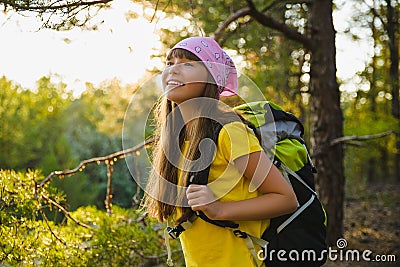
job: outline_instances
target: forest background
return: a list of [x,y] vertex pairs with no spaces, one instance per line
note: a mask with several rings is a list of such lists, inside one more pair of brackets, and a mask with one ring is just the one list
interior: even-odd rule
[[[145,217],[137,208],[143,192],[137,185],[138,180],[145,178],[148,171],[148,163],[143,156],[146,150],[136,149],[126,156],[116,157],[113,153],[129,147],[123,144],[141,145],[141,129],[130,130],[129,141],[123,140],[122,132],[128,106],[135,112],[135,120],[142,121],[147,120],[146,110],[158,100],[159,92],[150,89],[156,85],[151,78],[162,68],[160,64],[153,64],[137,83],[127,84],[117,79],[106,80],[99,84],[87,82],[79,94],[57,74],[39,77],[35,87],[29,88],[21,86],[18,80],[11,80],[4,75],[0,80],[0,137],[1,199],[0,204],[2,237],[0,260],[4,265],[53,265],[66,266],[72,263],[79,266],[133,266],[157,264],[165,260],[159,225]],[[337,224],[344,226],[331,239],[331,246],[338,237],[345,236],[355,248],[378,249],[372,239],[382,241],[380,253],[387,255],[398,253],[399,223],[390,219],[398,217],[399,165],[399,109],[398,104],[399,12],[400,6],[397,1],[351,1],[352,12],[339,34],[349,35],[356,43],[361,37],[368,44],[370,56],[363,69],[347,80],[336,79],[339,98],[343,131],[334,139],[324,139],[333,146],[341,144],[339,151],[343,150],[343,184],[337,184],[341,191],[333,191],[333,195],[343,193],[345,199],[331,211],[345,213]],[[162,63],[167,48],[180,39],[203,31],[207,34],[214,34],[221,44],[232,52],[241,72],[251,79],[263,93],[265,97],[301,118],[306,127],[306,140],[316,161],[323,153],[319,150],[321,146],[314,134],[316,109],[312,89],[313,65],[312,58],[314,46],[287,37],[288,32],[281,32],[279,27],[271,28],[256,22],[248,11],[253,3],[265,14],[309,38],[310,23],[319,24],[310,18],[312,1],[269,1],[262,3],[247,1],[218,1],[212,5],[201,1],[182,7],[180,1],[164,2],[143,2],[142,11],[126,10],[125,17],[129,22],[141,16],[155,24],[163,20],[180,18],[187,23],[156,29],[162,44],[152,56],[154,62]],[[9,10],[14,9],[24,15],[35,14],[43,27],[65,32],[78,27],[93,31],[98,30],[98,24],[78,14],[86,12],[96,18],[90,6],[83,6],[79,12],[61,13],[31,9],[29,14],[20,6],[0,1]],[[76,169],[71,176],[52,172],[74,168],[83,160],[112,154]],[[178,244],[174,244],[176,261],[182,262]],[[393,77],[393,66],[397,56],[397,84]],[[340,9],[344,2],[334,1],[334,9]],[[319,175],[319,181],[333,179],[329,176]],[[326,106],[327,117],[335,112]],[[394,32],[388,31],[389,25],[394,25]],[[150,124],[145,133],[152,132]],[[322,189],[330,184],[320,183]],[[336,128],[335,123],[327,128]]]

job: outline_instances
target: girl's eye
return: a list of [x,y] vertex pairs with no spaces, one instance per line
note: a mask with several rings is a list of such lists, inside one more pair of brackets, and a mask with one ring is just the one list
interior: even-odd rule
[[[176,63],[177,65],[188,66],[194,66],[193,62],[186,62],[182,63]],[[167,61],[166,64],[167,67],[169,67],[174,65],[174,62],[172,61]]]

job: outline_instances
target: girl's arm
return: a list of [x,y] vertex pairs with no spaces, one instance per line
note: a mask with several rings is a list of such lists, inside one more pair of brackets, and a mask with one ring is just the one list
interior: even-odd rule
[[197,185],[193,184],[188,187],[187,192],[188,203],[194,211],[203,211],[210,219],[217,220],[256,220],[272,218],[295,211],[297,207],[297,200],[294,191],[276,167],[272,163],[263,151],[259,151],[238,158],[233,162],[240,172],[248,179],[250,179],[253,185],[259,185],[258,190],[263,195],[249,199],[231,202],[223,202],[215,200],[215,197],[207,185]]

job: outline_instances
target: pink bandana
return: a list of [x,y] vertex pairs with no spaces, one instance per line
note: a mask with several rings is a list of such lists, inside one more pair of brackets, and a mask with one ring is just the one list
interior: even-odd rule
[[179,48],[187,50],[191,52],[201,59],[213,77],[217,85],[221,88],[223,88],[220,92],[220,96],[224,96],[226,97],[236,95],[238,92],[238,81],[237,72],[234,64],[230,57],[228,56],[214,39],[209,37],[190,37],[177,43],[171,50]]

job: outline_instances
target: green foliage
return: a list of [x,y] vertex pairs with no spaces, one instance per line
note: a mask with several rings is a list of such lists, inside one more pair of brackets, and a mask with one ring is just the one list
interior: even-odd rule
[[60,167],[60,163],[68,163],[70,154],[65,143],[66,140],[62,138],[64,125],[63,124],[63,112],[65,108],[71,100],[71,94],[65,91],[65,84],[60,83],[56,84],[51,83],[50,78],[43,78],[38,81],[38,88],[36,92],[24,90],[3,77],[0,80],[1,95],[0,100],[0,113],[2,129],[0,137],[0,144],[2,148],[2,152],[0,156],[1,168],[19,169],[36,168],[40,166],[46,172],[52,170],[56,167]]
[[[113,206],[113,214],[109,215],[93,206],[82,207],[70,213],[71,217],[88,226],[88,228],[82,227],[70,219],[58,224],[48,220],[44,214],[45,209],[57,209],[52,202],[47,202],[46,197],[60,204],[65,200],[65,195],[54,188],[49,186],[35,190],[35,182],[44,178],[38,172],[18,173],[14,171],[0,171],[0,236],[0,262],[8,266],[132,266],[148,265],[162,263],[166,261],[162,232],[164,226],[143,216],[142,211],[135,209],[124,209],[117,206]],[[184,266],[181,252],[173,254],[178,266]],[[173,250],[180,251],[179,242],[172,242]]]
[[[46,252],[42,244],[51,242],[51,236],[45,223],[38,219],[43,203],[36,197],[35,182],[39,177],[37,172],[30,172],[26,174],[18,173],[11,171],[0,171],[0,190],[1,194],[0,205],[0,231],[1,235],[0,248],[0,262],[14,266],[22,265],[27,266],[32,266],[36,264]],[[64,196],[52,188],[39,192],[46,196],[61,202]]]
[[[124,116],[129,100],[134,89],[129,85],[122,87],[117,80],[102,83],[98,89],[90,84],[82,96],[76,99],[63,83],[53,83],[51,77],[44,77],[38,80],[36,89],[26,90],[3,77],[0,80],[0,168],[17,170],[40,169],[43,173],[48,174],[53,171],[72,168],[78,165],[80,161],[93,157],[101,156],[122,150],[122,143],[121,136]],[[67,180],[54,180],[52,184],[65,192],[67,196],[66,200],[69,207],[75,209],[83,205],[95,205],[100,208],[104,208],[104,197],[106,193],[106,185],[107,175],[105,166],[89,166],[86,170]],[[122,161],[117,163],[113,173],[114,203],[129,208],[132,204],[131,197],[136,190],[136,186],[128,169]],[[144,165],[140,173],[145,173]],[[136,141],[135,145],[141,142]]]
[[[136,210],[127,210],[116,207],[113,208],[113,215],[109,216],[93,207],[85,207],[77,210],[72,215],[95,228],[87,237],[91,236],[85,243],[85,249],[87,252],[87,266],[138,266],[144,262],[149,261],[145,258],[155,257],[165,253],[162,238],[154,229],[158,225],[146,218],[142,221],[138,221],[140,213]],[[162,257],[158,261],[162,262],[166,259]],[[73,224],[70,221],[69,225]]]

